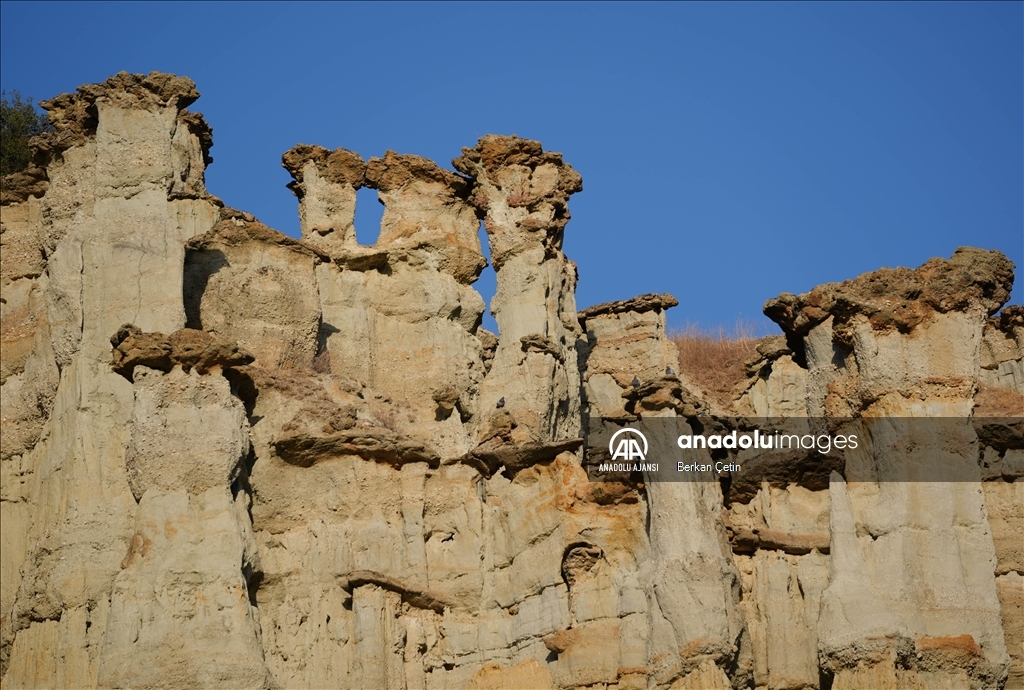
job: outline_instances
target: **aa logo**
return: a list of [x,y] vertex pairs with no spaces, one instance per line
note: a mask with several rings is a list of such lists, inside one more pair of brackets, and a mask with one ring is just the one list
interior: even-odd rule
[[627,461],[645,461],[648,450],[648,441],[640,431],[627,427],[619,430],[610,438],[609,449],[613,461],[621,459]]

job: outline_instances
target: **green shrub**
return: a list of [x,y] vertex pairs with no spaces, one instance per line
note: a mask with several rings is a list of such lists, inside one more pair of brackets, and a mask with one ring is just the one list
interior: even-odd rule
[[31,97],[24,101],[19,91],[12,91],[10,97],[4,91],[0,100],[0,174],[6,175],[26,169],[32,163],[32,155],[29,145],[29,139],[38,134],[52,130],[45,113],[38,110]]

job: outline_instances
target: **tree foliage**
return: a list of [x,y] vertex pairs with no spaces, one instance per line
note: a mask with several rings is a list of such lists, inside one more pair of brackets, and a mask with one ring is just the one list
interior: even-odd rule
[[4,91],[0,100],[0,174],[6,175],[26,169],[32,161],[32,155],[29,145],[29,138],[52,129],[45,114],[37,109],[32,98],[24,99],[18,91],[12,91],[10,96]]

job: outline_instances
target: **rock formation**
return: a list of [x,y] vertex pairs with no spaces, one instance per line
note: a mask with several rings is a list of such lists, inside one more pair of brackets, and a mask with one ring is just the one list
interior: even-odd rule
[[[786,333],[762,340],[728,408],[691,392],[665,324],[676,297],[653,294],[576,311],[576,266],[561,252],[570,196],[583,188],[579,173],[536,141],[489,134],[453,161],[454,172],[418,156],[389,152],[379,158],[300,144],[282,156],[299,203],[301,239],[291,239],[206,193],[203,178],[213,137],[201,115],[185,110],[199,95],[187,77],[121,74],[46,102],[55,131],[34,140],[34,167],[4,180],[2,207],[0,666],[3,687],[665,688],[1024,688],[1024,311],[1006,306],[1015,267],[999,253],[967,248],[914,269],[888,269],[767,302],[765,311]],[[869,441],[831,475],[795,472],[808,457],[784,455],[780,471],[686,482],[658,482],[645,470],[599,480],[585,469],[591,421],[658,422],[683,435],[739,423],[744,418],[782,418],[854,428]],[[385,209],[378,242],[358,245],[353,224],[357,188],[375,188]],[[484,301],[472,286],[486,264],[477,231],[483,222],[497,276],[496,336],[481,328]],[[904,442],[907,481],[888,481],[895,439]],[[910,420],[947,419],[942,434],[925,434]],[[930,481],[939,453],[952,479]]]

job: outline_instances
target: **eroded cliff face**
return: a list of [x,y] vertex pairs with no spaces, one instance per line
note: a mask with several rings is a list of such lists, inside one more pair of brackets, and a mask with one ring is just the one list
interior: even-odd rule
[[[765,310],[787,334],[762,341],[728,410],[688,391],[664,320],[673,296],[647,295],[576,312],[576,266],[561,252],[570,196],[583,188],[578,172],[534,140],[489,135],[454,159],[455,173],[421,157],[390,152],[367,161],[354,152],[299,145],[283,155],[299,205],[302,238],[295,241],[207,194],[202,180],[213,137],[201,116],[184,109],[199,95],[186,77],[121,74],[46,103],[57,131],[35,142],[36,166],[4,184],[2,215],[2,442],[0,640],[3,687],[776,688],[1024,687],[1024,483],[1023,322],[1019,306],[997,312],[1009,295],[1013,266],[999,253],[966,248],[916,269],[890,269],[769,301]],[[657,420],[687,434],[731,417],[841,418],[872,440],[830,479],[649,482],[643,473],[597,482],[582,467],[590,419]],[[878,482],[889,439],[913,416],[958,419],[944,438],[913,438],[914,458],[941,451],[962,477],[957,482]],[[359,246],[353,225],[357,188],[375,188],[385,208],[379,241]],[[477,231],[483,222],[498,280],[492,304],[501,337],[481,328],[484,301],[472,286],[486,264]]]

